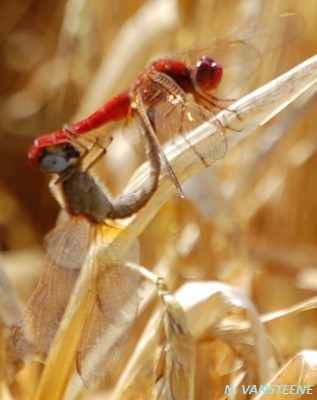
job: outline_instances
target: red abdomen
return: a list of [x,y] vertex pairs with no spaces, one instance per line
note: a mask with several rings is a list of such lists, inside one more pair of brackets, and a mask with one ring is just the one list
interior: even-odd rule
[[88,132],[91,130],[96,129],[110,121],[116,121],[124,118],[128,115],[130,107],[131,102],[128,93],[124,92],[125,93],[121,93],[113,98],[102,107],[95,112],[87,118],[77,123],[73,124],[69,126],[71,133],[75,134],[79,134]]

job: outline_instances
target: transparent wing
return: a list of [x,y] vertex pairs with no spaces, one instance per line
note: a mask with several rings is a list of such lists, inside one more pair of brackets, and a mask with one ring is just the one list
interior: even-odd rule
[[132,328],[137,315],[139,300],[138,290],[140,285],[140,276],[138,272],[123,265],[113,265],[104,274],[100,274],[96,287],[87,306],[86,317],[83,322],[81,338],[78,349],[77,356],[77,364],[78,370],[83,380],[88,387],[92,385],[100,378],[114,371],[120,359],[124,345]]
[[191,46],[178,53],[178,58],[186,63],[190,68],[194,68],[199,58],[203,55],[208,56],[212,58],[223,67],[223,79],[218,88],[214,93],[216,97],[230,94],[231,91],[254,74],[258,69],[263,55],[279,48],[293,40],[304,30],[305,24],[304,18],[297,14],[289,12],[271,19],[244,27],[223,38]]
[[[185,104],[174,104],[167,102],[158,105],[155,111],[155,121],[154,123],[157,128],[157,132],[170,138],[178,136],[183,139],[189,150],[195,153],[198,158],[207,166],[211,165],[215,161],[223,158],[226,153],[227,148],[225,139],[220,124],[217,120],[212,112],[192,101],[187,100]],[[209,136],[208,142],[204,143],[204,153],[200,147],[199,144],[195,143],[195,137],[191,137],[190,132],[196,129],[200,129],[205,131]],[[219,126],[214,135],[210,135],[210,132],[215,125]],[[206,144],[208,147],[208,158],[200,156],[206,153]]]
[[82,217],[65,217],[64,212],[62,212],[63,217],[59,219],[55,228],[45,236],[46,251],[47,257],[62,267],[72,269],[80,269],[88,251],[90,243],[89,237],[90,225],[86,219]]
[[[21,358],[28,360],[38,360],[43,361],[48,352],[63,315],[84,259],[85,258],[81,258],[81,263],[76,257],[64,262],[70,254],[69,245],[75,254],[82,254],[87,243],[88,237],[77,240],[79,234],[77,230],[78,226],[76,219],[71,218],[67,218],[51,231],[47,237],[47,244],[49,251],[46,260],[46,264],[44,273],[27,303],[24,311],[22,317],[21,325],[15,329],[14,340],[17,351]],[[58,264],[59,261],[63,261],[64,266]],[[74,266],[70,263],[74,260]]]
[[[214,113],[205,107],[200,105],[181,93],[178,87],[174,88],[175,83],[171,83],[171,87],[167,87],[155,82],[143,83],[139,88],[139,95],[157,136],[163,142],[166,140],[172,140],[178,137],[182,138],[189,150],[194,152],[197,156],[205,165],[209,165],[216,160],[221,159],[226,154],[226,144],[221,129],[217,129],[216,134],[211,136],[208,142],[209,150],[210,148],[208,159],[200,157],[202,153],[200,147],[187,135],[196,128],[205,129],[207,133],[215,124],[219,127],[219,123],[215,117]],[[149,97],[155,100],[153,107]],[[152,96],[149,95],[153,92]]]
[[295,13],[289,12],[267,20],[254,23],[243,27],[235,31],[230,34],[218,39],[204,42],[200,44],[189,46],[177,53],[180,59],[193,68],[201,55],[208,55],[220,61],[224,67],[230,67],[233,59],[241,65],[247,62],[251,59],[275,50],[298,37],[305,27],[305,23],[304,18],[300,15]]
[[[128,118],[124,127],[124,136],[129,142],[132,148],[142,157],[148,157],[147,153],[149,145],[145,145],[144,122],[142,122],[143,118],[135,109],[131,117],[132,118]],[[145,83],[139,83],[136,90],[135,97],[137,100],[141,101],[145,111],[148,115],[149,119],[151,123],[150,105],[154,105],[154,110],[156,105],[160,101],[167,102],[167,96],[166,92],[162,86],[151,82]],[[157,148],[157,152],[162,152],[161,148]]]
[[113,233],[117,235],[113,228],[105,226],[97,226],[94,251],[91,255],[91,264],[92,278],[88,290],[89,296],[82,324],[82,331],[77,353],[77,369],[86,385],[91,386],[101,377],[114,371],[120,358],[124,345],[136,319],[139,301],[139,292],[141,277],[137,268],[126,266],[124,262],[130,254],[136,260],[138,245],[127,232],[121,231],[109,247],[107,242]]

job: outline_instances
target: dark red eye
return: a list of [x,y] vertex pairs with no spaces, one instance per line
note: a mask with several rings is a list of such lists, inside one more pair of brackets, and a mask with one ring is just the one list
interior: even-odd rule
[[218,64],[211,58],[207,56],[203,56],[197,63],[194,71],[193,72],[193,81],[197,89],[204,91],[209,91],[217,88],[221,80],[222,76],[222,71],[223,71],[222,67]]

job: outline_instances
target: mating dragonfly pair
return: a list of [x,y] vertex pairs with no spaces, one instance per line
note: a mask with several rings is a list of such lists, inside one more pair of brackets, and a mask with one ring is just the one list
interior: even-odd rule
[[[165,59],[155,62],[140,75],[130,90],[115,97],[93,114],[78,123],[67,125],[61,130],[37,138],[28,153],[31,164],[49,174],[56,174],[65,212],[54,229],[47,237],[47,264],[44,274],[28,302],[22,318],[21,326],[16,329],[14,338],[17,351],[25,360],[34,359],[44,360],[50,348],[85,259],[90,266],[90,278],[87,283],[87,292],[91,294],[87,303],[82,322],[80,339],[77,351],[77,368],[84,381],[90,384],[97,378],[113,371],[120,357],[122,349],[136,318],[139,301],[138,291],[142,277],[140,271],[126,262],[134,242],[125,230],[109,220],[124,218],[132,215],[145,206],[157,188],[162,167],[166,168],[179,193],[183,194],[180,184],[160,144],[159,137],[163,135],[182,137],[186,141],[186,134],[204,123],[213,127],[218,122],[214,113],[224,108],[222,92],[230,79],[230,69],[238,69],[240,81],[256,71],[262,54],[281,46],[298,34],[298,28],[289,33],[289,27],[301,25],[298,15],[286,14],[264,24],[251,26],[236,33],[232,36],[215,42],[187,49],[179,53],[179,58]],[[99,156],[84,169],[83,162],[89,153],[89,148],[82,145],[81,138],[105,124],[120,120],[135,123],[150,163],[150,175],[146,184],[129,193],[110,200],[88,172],[89,168],[106,150],[95,141],[89,146],[100,148]],[[202,156],[200,149],[188,142],[188,151],[192,151],[206,165],[225,156],[226,145],[220,128],[216,136],[210,137],[209,147]],[[118,243],[109,250],[107,244],[114,237]]]

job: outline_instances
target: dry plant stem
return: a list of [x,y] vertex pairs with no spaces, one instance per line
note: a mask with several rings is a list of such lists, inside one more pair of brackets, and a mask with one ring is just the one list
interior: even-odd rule
[[306,386],[310,385],[314,388],[312,394],[308,395],[303,395],[303,398],[300,394],[286,395],[282,395],[278,393],[270,394],[260,394],[253,398],[256,400],[277,400],[283,398],[292,398],[296,399],[305,398],[311,398],[313,399],[316,392],[317,377],[316,373],[317,365],[316,363],[317,351],[302,351],[293,357],[278,373],[268,384],[269,386],[278,385],[284,385]]
[[161,287],[165,287],[167,291],[167,285],[164,280],[164,279],[159,277],[144,267],[131,262],[128,262],[127,265],[128,266],[138,269],[144,279],[157,286],[159,291]]
[[162,307],[162,314],[161,321],[157,330],[154,330],[160,338],[158,348],[153,376],[154,380],[153,387],[151,390],[151,398],[155,399],[172,398],[193,399],[194,394],[195,362],[195,350],[194,341],[187,326],[187,320],[184,311],[173,295],[169,291],[167,284],[163,278],[157,276],[150,271],[143,267],[132,263],[127,264],[132,267],[138,268],[143,278],[155,285],[157,294],[160,298]]
[[[189,133],[188,141],[198,143],[203,150],[203,142],[213,134],[224,135],[228,149],[247,136],[274,116],[317,82],[317,57],[316,55],[278,78],[234,103],[229,110],[220,111],[217,117],[223,124],[239,130],[239,132],[228,129],[221,133],[217,123],[212,130],[208,124],[208,130],[203,127]],[[80,336],[73,333],[78,331],[80,326],[80,311],[83,307],[86,293],[86,281],[90,273],[84,265],[73,292],[65,314],[49,355],[34,399],[41,399],[50,392],[50,399],[59,399],[67,386],[71,371],[74,367],[77,341]],[[147,225],[170,196],[176,192],[169,178],[165,175],[161,179],[158,189],[145,208],[141,210],[138,214],[125,222],[134,235],[138,236]],[[203,164],[191,152],[187,151],[187,143],[182,142],[180,146],[170,145],[165,148],[167,157],[180,181],[183,182],[204,168]],[[141,167],[131,185],[127,188],[126,192],[130,191],[148,178],[148,163]],[[51,388],[52,376],[54,376],[55,387]],[[66,361],[63,355],[66,350],[69,357]],[[208,154],[203,154],[203,158],[208,158]],[[109,252],[113,244],[109,243]],[[61,336],[59,332],[65,332]],[[67,370],[67,375],[63,372]]]
[[288,315],[302,312],[314,309],[316,309],[317,305],[317,296],[308,299],[293,306],[273,312],[268,313],[261,316],[261,322],[266,323],[268,323],[275,320],[285,316],[290,316]]
[[194,399],[195,359],[195,348],[194,341],[188,329],[186,315],[174,296],[169,293],[165,284],[162,280],[158,286],[158,293],[161,298],[163,309],[163,313],[158,333],[160,338],[154,372],[154,384],[151,393],[151,398],[154,400],[174,398],[189,399]]
[[[185,320],[190,332],[186,335],[184,330],[178,332],[175,345],[172,351],[176,349],[179,356],[174,358],[182,360],[182,371],[188,371],[184,378],[184,382],[190,387],[190,377],[194,375],[195,363],[192,357],[194,351],[191,346],[190,340],[192,336],[196,342],[212,340],[212,338],[222,338],[234,348],[244,361],[244,365],[248,366],[246,371],[251,382],[266,382],[272,375],[272,369],[276,372],[274,357],[270,347],[264,327],[253,304],[242,291],[232,286],[217,282],[202,282],[196,281],[184,284],[176,293],[174,297],[165,296],[166,316],[173,315],[172,320],[178,321],[178,325],[184,326],[181,315],[177,311],[177,307],[173,301],[181,305]],[[158,313],[152,316],[145,329],[132,356],[129,360],[124,371],[121,375],[111,399],[116,400],[122,400],[133,397],[134,390],[138,390],[143,393],[147,384],[147,377],[151,375],[153,368],[153,360],[151,356],[157,350],[157,334],[161,331],[161,343],[165,339],[158,321]],[[188,397],[184,396],[179,398],[190,399],[190,388],[187,393]],[[170,343],[173,343],[173,330],[170,336]],[[231,315],[235,315],[233,319],[226,319]],[[169,332],[169,328],[164,330]],[[170,354],[166,354],[167,359]],[[183,393],[180,389],[178,393]]]
[[[157,286],[157,294],[161,300],[161,307],[150,319],[141,337],[120,378],[110,399],[117,400],[133,397],[133,390],[137,388],[145,398],[157,399],[177,399],[192,400],[194,396],[195,362],[195,347],[194,340],[188,327],[187,316],[176,297],[169,292],[164,279],[158,278],[156,282]],[[151,376],[154,384],[150,387],[145,377]],[[144,272],[153,281],[152,273]],[[132,388],[130,393],[130,384]]]
[[[191,328],[191,333],[196,341],[202,339],[205,335],[224,337],[234,348],[235,344],[235,336],[238,331],[240,336],[239,344],[254,342],[254,350],[249,350],[243,354],[243,358],[250,360],[245,365],[252,365],[252,359],[256,360],[253,370],[248,372],[261,381],[266,381],[270,376],[270,372],[268,366],[269,360],[273,361],[273,357],[267,339],[266,333],[256,309],[251,301],[240,289],[223,283],[198,281],[185,284],[174,295],[185,311],[188,323]],[[243,315],[242,319],[245,323],[235,322],[224,325],[223,321],[232,311],[233,315],[237,309],[241,310]]]
[[156,360],[154,374],[154,384],[151,393],[151,398],[156,399],[169,398],[173,398],[192,399],[194,392],[195,348],[193,339],[187,327],[187,322],[185,314],[180,305],[172,294],[169,292],[168,287],[164,279],[157,276],[145,268],[128,262],[129,266],[138,268],[144,278],[156,286],[157,293],[161,300],[163,311],[160,325],[156,332],[160,336],[159,351]]

